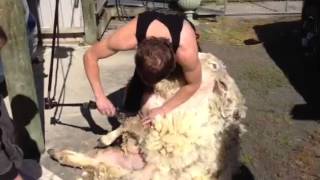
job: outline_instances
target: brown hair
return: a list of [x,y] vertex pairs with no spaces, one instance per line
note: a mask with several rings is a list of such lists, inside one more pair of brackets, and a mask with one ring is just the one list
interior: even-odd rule
[[142,80],[146,85],[151,86],[155,84],[165,78],[175,69],[175,65],[174,52],[171,44],[168,39],[162,38],[150,37],[152,38],[147,38],[142,41],[138,46],[137,51],[135,57],[136,69],[139,75]]

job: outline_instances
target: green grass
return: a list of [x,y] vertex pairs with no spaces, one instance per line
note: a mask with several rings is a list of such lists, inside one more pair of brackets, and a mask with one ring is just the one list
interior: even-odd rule
[[240,75],[240,79],[247,82],[247,87],[245,88],[249,88],[256,91],[257,94],[264,95],[264,96],[271,91],[276,88],[286,87],[288,84],[287,80],[285,77],[281,72],[281,71],[273,67],[269,67],[266,65],[262,66],[257,64],[245,64],[247,65],[242,68],[242,72]]
[[201,37],[200,35],[201,40],[206,41],[212,41],[218,43],[225,43],[238,46],[245,45],[244,41],[248,39],[255,39],[257,38],[255,33],[253,29],[254,23],[248,21],[243,19],[234,19],[225,17],[223,18],[219,18],[217,22],[213,23],[208,23],[207,25],[205,19],[199,22],[206,25],[206,27],[202,29],[200,29],[200,31]]

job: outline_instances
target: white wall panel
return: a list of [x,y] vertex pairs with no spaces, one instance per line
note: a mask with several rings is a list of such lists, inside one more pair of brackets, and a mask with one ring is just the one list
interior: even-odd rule
[[[60,33],[63,33],[64,30],[68,30],[66,31],[71,32],[74,30],[75,32],[79,32],[79,28],[82,32],[83,30],[83,22],[81,4],[81,0],[79,0],[79,3],[77,7],[75,7],[75,1],[78,1],[76,0],[60,0],[59,3],[59,23]],[[53,27],[55,10],[55,5],[56,1],[54,0],[39,0],[39,4],[38,9],[41,28],[46,32],[48,32],[52,31]]]

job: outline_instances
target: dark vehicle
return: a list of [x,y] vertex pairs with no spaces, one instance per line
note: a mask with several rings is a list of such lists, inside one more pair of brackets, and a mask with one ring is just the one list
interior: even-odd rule
[[320,0],[305,0],[303,5],[302,14],[302,46],[304,50],[305,55],[311,57],[319,58],[320,56]]

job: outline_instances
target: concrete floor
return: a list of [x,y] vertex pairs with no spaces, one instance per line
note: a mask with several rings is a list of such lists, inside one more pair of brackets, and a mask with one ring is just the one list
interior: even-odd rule
[[[84,152],[88,151],[96,145],[96,141],[100,135],[104,134],[111,129],[111,125],[108,122],[108,118],[99,114],[99,112],[95,110],[84,109],[79,107],[64,107],[59,109],[56,118],[60,120],[62,124],[50,125],[50,119],[54,116],[55,110],[46,110],[45,124],[46,142],[46,148],[66,148]],[[57,101],[63,85],[65,82],[64,92],[62,97],[61,103],[82,103],[89,102],[89,100],[95,100],[88,81],[85,74],[83,64],[82,57],[85,51],[89,47],[85,46],[81,47],[77,46],[61,46],[59,49],[57,54],[63,54],[67,53],[69,55],[59,60],[58,82],[56,99]],[[119,89],[125,86],[128,80],[133,73],[134,64],[133,63],[134,51],[128,51],[119,53],[105,60],[100,60],[101,74],[101,80],[105,89],[106,95],[114,93],[119,94]],[[42,157],[42,164],[64,179],[72,179],[77,171],[70,168],[66,171],[64,167],[59,166],[57,163],[50,160],[46,152]],[[45,65],[45,72],[48,72],[49,64],[50,49],[46,49],[44,56],[46,60]],[[45,86],[47,88],[47,80]]]
[[[118,125],[113,121],[109,124],[108,118],[102,115],[97,111],[86,108],[74,107],[59,107],[58,109],[54,108],[45,110],[45,128],[46,150],[53,148],[66,148],[84,152],[88,151],[94,147],[99,136],[108,132],[112,127]],[[54,62],[54,66],[51,95],[57,103],[87,103],[91,100],[95,100],[88,81],[85,74],[83,64],[83,54],[90,46],[80,46],[74,42],[71,44],[67,43],[62,45],[56,50]],[[101,80],[105,89],[106,95],[112,94],[112,98],[116,104],[120,104],[120,97],[123,91],[117,91],[124,87],[133,73],[134,66],[133,61],[134,51],[129,51],[125,52],[121,52],[105,60],[100,60],[101,74]],[[80,172],[75,169],[62,167],[48,157],[46,151],[41,158],[41,168],[35,161],[29,160],[25,160],[22,170],[23,174],[30,179],[53,180],[66,179],[64,180],[74,179]],[[44,97],[48,97],[47,93],[48,83],[48,77],[44,78],[44,74],[49,75],[51,52],[51,47],[45,47],[42,55],[44,60],[44,64],[33,65],[34,70],[37,78],[39,90],[44,92]],[[51,124],[52,117],[53,117],[61,122],[57,124]],[[8,97],[5,100],[8,108],[9,102]],[[10,107],[9,112],[11,114]]]

